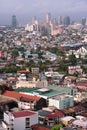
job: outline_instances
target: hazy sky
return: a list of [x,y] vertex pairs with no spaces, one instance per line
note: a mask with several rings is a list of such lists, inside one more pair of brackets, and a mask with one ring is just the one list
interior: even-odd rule
[[68,16],[69,14],[73,20],[76,19],[81,19],[83,17],[87,17],[87,0],[0,0],[0,24],[11,24],[11,17],[14,13],[15,14],[17,18],[19,23],[28,23],[30,19],[32,19],[33,16],[37,16],[37,18],[42,18],[43,16],[45,20],[45,17],[46,13],[50,12],[51,13],[53,18],[56,17],[56,18],[60,15],[64,17],[64,16]]

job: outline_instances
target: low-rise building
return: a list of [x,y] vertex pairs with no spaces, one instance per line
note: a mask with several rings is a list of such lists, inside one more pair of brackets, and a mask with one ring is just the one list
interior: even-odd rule
[[29,127],[30,129],[32,125],[37,124],[38,124],[38,114],[39,113],[28,110],[22,110],[24,111],[11,112],[7,112],[9,111],[4,112],[4,123],[5,121],[7,125],[7,129],[8,128],[12,130],[26,130],[24,129],[29,130]]
[[72,122],[74,123],[72,123],[75,127],[80,128],[78,127],[82,128],[87,129],[87,119],[85,117],[81,116],[76,116],[76,120]]
[[69,66],[68,69],[68,73],[70,74],[79,73],[77,74],[82,74],[83,70],[82,70],[81,66]]
[[62,111],[58,110],[55,112],[53,112],[46,115],[46,118],[45,123],[49,126],[54,126],[54,125],[59,123],[62,117],[64,117],[64,113]]
[[17,101],[19,108],[25,109],[38,110],[42,109],[42,108],[47,106],[47,101],[43,98],[39,96],[26,94],[16,92],[10,91],[6,91],[3,95],[3,96],[9,98],[7,99],[12,99],[16,101]]
[[61,119],[62,124],[64,124],[66,126],[70,125],[70,124],[76,119],[71,116],[67,116],[62,118]]
[[74,116],[80,114],[81,114],[87,111],[85,107],[80,105],[77,105],[69,108],[65,108],[67,109],[62,110],[65,114],[65,116],[72,115],[70,116]]
[[64,95],[70,95],[75,96],[76,95],[78,91],[77,88],[70,87],[66,86],[52,85],[49,85],[48,88],[51,89],[52,89],[58,92],[59,95],[63,94]]
[[47,80],[40,80],[42,81],[37,80],[37,81],[33,79],[33,81],[25,81],[21,80],[16,82],[16,88],[34,88],[39,87],[40,88],[47,87],[48,83]]
[[54,106],[58,108],[59,109],[64,109],[70,107],[72,107],[74,103],[73,100],[73,96],[67,95],[59,95],[61,96],[56,96],[53,98],[49,98],[49,106]]

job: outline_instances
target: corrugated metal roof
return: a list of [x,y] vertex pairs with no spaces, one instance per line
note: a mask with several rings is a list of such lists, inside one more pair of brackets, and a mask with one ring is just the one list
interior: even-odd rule
[[14,112],[12,113],[15,118],[23,117],[30,116],[31,116],[37,113],[34,113],[36,112],[30,111],[26,110],[28,111],[22,111]]
[[34,95],[35,96],[31,95],[23,94],[18,92],[12,91],[4,91],[6,92],[2,95],[4,96],[11,97],[16,99],[20,99],[21,97],[33,100],[34,101],[35,100],[36,101],[40,100],[41,97]]

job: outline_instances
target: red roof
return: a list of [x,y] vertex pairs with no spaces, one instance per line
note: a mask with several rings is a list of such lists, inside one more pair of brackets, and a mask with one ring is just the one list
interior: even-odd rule
[[21,97],[33,100],[34,101],[39,101],[41,97],[34,95],[35,96],[31,95],[23,94],[18,92],[12,91],[5,91],[5,94],[4,92],[3,96],[12,97],[10,98],[20,99]]
[[5,57],[4,53],[0,52],[0,58],[1,58]]
[[19,112],[14,112],[12,113],[15,118],[23,117],[30,116],[31,116],[37,113],[33,112],[34,111],[17,111]]
[[29,70],[20,70],[18,71],[16,72],[18,73],[29,73]]
[[79,111],[87,109],[83,106],[80,105],[72,107],[74,111]]
[[46,115],[46,117],[51,118],[55,118],[64,116],[64,113],[61,111],[56,111],[58,112],[51,113]]
[[50,130],[50,129],[43,126],[35,125],[31,127],[34,129],[32,130]]
[[77,83],[76,86],[82,86],[87,87],[87,83]]
[[9,76],[8,81],[17,81],[17,78],[15,77],[10,77]]

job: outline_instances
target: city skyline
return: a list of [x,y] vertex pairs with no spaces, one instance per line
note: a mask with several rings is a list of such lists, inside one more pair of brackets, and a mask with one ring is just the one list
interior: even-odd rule
[[54,0],[52,3],[52,0],[0,0],[0,25],[3,24],[11,24],[11,19],[12,15],[16,15],[17,17],[17,21],[18,19],[19,24],[25,24],[29,22],[32,18],[33,16],[37,16],[37,18],[42,18],[43,16],[45,20],[45,17],[46,13],[50,12],[51,13],[53,18],[60,16],[70,16],[72,20],[79,20],[83,17],[87,17],[87,13],[86,15],[87,9],[87,0],[66,0],[68,1],[63,0],[59,1],[60,0]]

